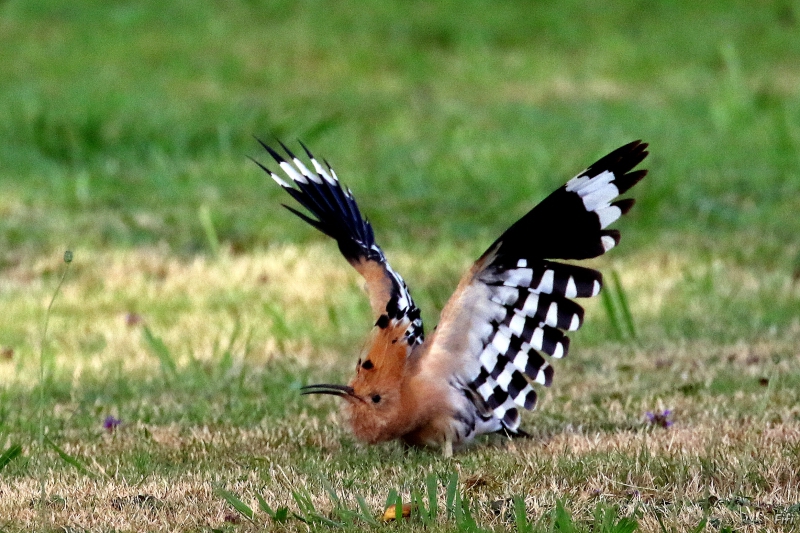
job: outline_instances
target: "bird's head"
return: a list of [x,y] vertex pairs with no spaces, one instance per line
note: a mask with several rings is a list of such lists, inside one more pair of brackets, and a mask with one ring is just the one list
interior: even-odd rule
[[374,443],[397,438],[407,431],[408,419],[411,415],[411,406],[407,404],[410,398],[404,398],[403,391],[407,359],[410,352],[410,348],[404,338],[405,326],[391,324],[384,328],[376,327],[356,367],[356,374],[348,385],[326,384],[310,385],[302,389],[302,394],[326,394],[338,396],[345,400],[344,411],[350,425],[356,437],[369,443]]

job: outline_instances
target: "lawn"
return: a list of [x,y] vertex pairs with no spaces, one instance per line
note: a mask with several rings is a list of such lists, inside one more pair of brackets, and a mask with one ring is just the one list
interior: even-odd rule
[[[0,531],[412,531],[702,531],[800,531],[800,45],[799,2],[487,2],[276,1],[72,2],[0,1],[0,430]],[[624,236],[618,248],[589,264],[606,273],[608,298],[586,302],[586,320],[536,410],[522,418],[531,439],[487,438],[447,459],[437,450],[406,450],[396,443],[365,448],[343,428],[335,398],[299,396],[299,387],[314,382],[346,382],[372,322],[361,282],[331,242],[279,206],[291,200],[247,158],[269,161],[252,136],[294,144],[298,138],[333,166],[358,199],[393,267],[407,280],[429,332],[462,273],[504,229],[554,189],[604,153],[636,138],[650,143],[649,174],[632,192],[638,203],[616,226]],[[385,524],[379,517],[395,499],[417,503],[410,519]]]

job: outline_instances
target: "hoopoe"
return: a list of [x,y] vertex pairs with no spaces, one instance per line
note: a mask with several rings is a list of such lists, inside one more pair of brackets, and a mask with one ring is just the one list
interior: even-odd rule
[[482,434],[498,432],[521,435],[519,406],[531,411],[538,400],[533,384],[551,386],[554,370],[541,353],[556,359],[567,356],[570,341],[564,332],[577,330],[583,324],[584,309],[572,299],[596,296],[601,289],[602,275],[596,270],[551,260],[580,260],[599,256],[616,246],[621,238],[617,230],[605,229],[633,206],[634,199],[613,200],[645,177],[647,170],[632,170],[648,156],[647,145],[638,140],[616,149],[561,186],[505,231],[465,273],[442,311],[439,324],[429,339],[425,339],[421,316],[402,277],[391,268],[375,239],[371,224],[362,215],[350,189],[342,186],[330,165],[323,159],[324,166],[301,144],[314,170],[310,169],[281,142],[288,160],[259,140],[290,181],[255,162],[316,219],[286,205],[288,210],[336,241],[343,256],[363,277],[376,321],[369,340],[356,366],[356,373],[348,385],[320,384],[303,387],[303,394],[330,394],[344,399],[344,414],[356,438],[371,444],[400,438],[410,445],[442,446],[446,455]]

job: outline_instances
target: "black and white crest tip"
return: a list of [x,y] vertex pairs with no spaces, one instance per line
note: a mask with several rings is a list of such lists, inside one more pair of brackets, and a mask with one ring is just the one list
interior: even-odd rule
[[566,357],[569,349],[569,339],[563,332],[576,330],[583,324],[584,310],[573,298],[594,297],[601,291],[602,277],[598,271],[579,266],[557,262],[552,259],[586,259],[601,255],[619,244],[619,231],[605,229],[633,206],[634,199],[614,200],[647,175],[645,170],[632,171],[648,155],[647,144],[635,141],[609,153],[555,191],[514,224],[490,246],[478,262],[483,268],[476,274],[474,283],[484,284],[489,293],[489,302],[484,302],[482,315],[488,322],[472,325],[481,332],[482,350],[474,355],[481,361],[469,387],[476,392],[506,429],[514,431],[520,426],[517,406],[532,410],[536,402],[536,394],[530,384],[535,382],[549,387],[553,377],[553,370],[540,353],[556,358]]
[[311,163],[312,170],[283,144],[278,141],[289,160],[263,142],[257,139],[282,170],[289,182],[256,160],[255,163],[312,215],[307,215],[289,206],[284,207],[321,232],[335,239],[342,254],[359,272],[366,280],[371,302],[378,319],[377,325],[383,324],[382,317],[386,316],[392,324],[408,322],[408,326],[405,330],[405,339],[409,345],[420,344],[424,341],[423,327],[419,309],[415,305],[406,284],[401,276],[390,267],[380,247],[376,244],[371,224],[363,217],[350,189],[343,187],[331,166],[325,160],[322,165],[304,144],[299,142]]

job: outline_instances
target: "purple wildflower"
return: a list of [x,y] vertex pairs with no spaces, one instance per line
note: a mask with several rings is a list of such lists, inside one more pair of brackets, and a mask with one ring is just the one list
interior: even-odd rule
[[648,411],[646,414],[647,419],[650,424],[659,426],[663,428],[669,428],[674,422],[668,418],[672,415],[672,411],[667,409],[663,411],[656,411],[652,412]]
[[103,423],[103,428],[109,433],[113,433],[116,429],[121,423],[121,420],[116,418],[112,415],[108,415],[105,419]]

